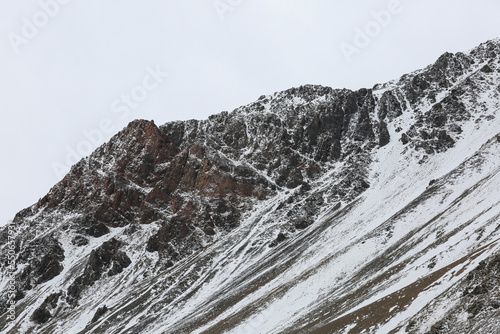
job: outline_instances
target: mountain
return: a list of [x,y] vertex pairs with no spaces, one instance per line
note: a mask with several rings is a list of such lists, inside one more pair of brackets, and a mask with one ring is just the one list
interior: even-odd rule
[[[68,174],[35,204],[19,212],[12,223],[0,232],[0,328],[3,333],[426,333],[498,333],[500,321],[500,40],[491,40],[465,53],[443,54],[434,64],[387,83],[355,91],[308,85],[265,96],[248,105],[201,120],[168,123],[160,126],[148,120],[135,120],[105,144],[73,166]],[[16,255],[14,273],[10,273],[9,249]],[[9,321],[11,299],[16,304],[15,321]]]

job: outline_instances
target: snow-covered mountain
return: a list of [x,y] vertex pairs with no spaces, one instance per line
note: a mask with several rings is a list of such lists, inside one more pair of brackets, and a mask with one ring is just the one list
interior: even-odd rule
[[[158,127],[152,121],[136,120],[72,169],[69,174],[34,205],[19,212],[11,224],[0,232],[1,262],[0,330],[4,333],[453,333],[500,333],[500,40],[491,40],[466,53],[444,54],[434,64],[390,82],[355,91],[307,85],[259,98],[255,103],[199,121],[172,122]],[[9,294],[8,248],[15,245],[15,294]],[[8,308],[11,295],[16,304],[16,319],[10,322]]]

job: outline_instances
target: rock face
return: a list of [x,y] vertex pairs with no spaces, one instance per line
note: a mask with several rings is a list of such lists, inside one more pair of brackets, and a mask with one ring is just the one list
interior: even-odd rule
[[43,324],[47,322],[52,316],[49,310],[56,309],[61,293],[55,293],[48,296],[40,306],[36,309],[31,318],[32,321],[38,324]]
[[[158,127],[153,121],[135,120],[87,158],[74,165],[68,175],[34,205],[19,212],[14,220],[16,264],[14,275],[16,304],[21,327],[6,322],[5,314],[10,300],[6,289],[0,296],[0,329],[8,332],[59,333],[79,332],[110,333],[191,333],[252,332],[321,333],[374,331],[385,333],[398,328],[418,333],[447,331],[455,321],[442,313],[440,322],[428,323],[432,312],[408,307],[425,291],[433,297],[417,305],[439,304],[441,292],[433,289],[433,283],[447,288],[446,300],[463,306],[472,319],[499,319],[494,303],[485,296],[497,287],[495,263],[499,231],[494,226],[498,204],[488,200],[497,185],[496,172],[500,127],[496,122],[500,107],[500,41],[489,41],[467,53],[445,54],[429,67],[406,75],[397,80],[356,91],[308,85],[258,98],[254,103],[198,121],[171,122]],[[0,254],[2,281],[7,280],[7,252]],[[0,231],[0,247],[7,249],[8,231]],[[464,284],[466,293],[458,299],[450,291]],[[472,209],[454,217],[461,207]],[[461,274],[447,276],[453,269]],[[94,313],[92,322],[84,317]],[[370,308],[362,307],[370,299]]]
[[93,323],[97,321],[101,317],[108,311],[107,307],[105,305],[102,307],[98,308],[94,316],[91,321],[91,323]]
[[104,243],[96,249],[91,252],[83,273],[83,274],[76,278],[74,282],[69,286],[67,296],[68,301],[71,305],[76,302],[85,288],[92,285],[102,277],[106,272],[108,276],[116,275],[122,272],[124,268],[128,267],[131,263],[130,259],[124,252],[119,250],[120,246],[120,242],[113,238]]
[[[24,298],[26,291],[30,290],[37,285],[42,284],[51,280],[62,272],[63,268],[62,262],[65,258],[63,249],[58,241],[53,236],[45,236],[31,241],[18,239],[16,243],[16,252],[18,252],[16,263],[19,269],[15,279],[16,294],[14,299],[17,300]],[[0,304],[0,309],[5,311],[6,305]],[[6,259],[7,252],[4,256]],[[5,303],[5,299],[1,300]]]

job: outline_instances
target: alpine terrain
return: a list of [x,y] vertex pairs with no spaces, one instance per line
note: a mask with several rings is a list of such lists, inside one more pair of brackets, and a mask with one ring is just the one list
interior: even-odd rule
[[143,334],[178,333],[434,333],[500,333],[500,38],[463,53],[445,53],[432,65],[370,89],[350,90],[308,85],[261,97],[256,102],[203,120],[178,121],[158,126],[152,121],[135,120],[104,145],[72,167],[71,171],[35,204],[19,212],[11,224],[0,231],[0,332],[5,333],[139,333]]

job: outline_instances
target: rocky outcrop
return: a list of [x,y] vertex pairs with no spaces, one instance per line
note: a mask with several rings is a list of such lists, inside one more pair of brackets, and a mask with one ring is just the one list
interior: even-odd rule
[[44,301],[34,312],[31,317],[32,321],[38,324],[42,324],[47,322],[52,316],[50,311],[55,309],[58,305],[59,300],[61,296],[61,292],[58,293],[54,293],[48,296]]
[[131,261],[127,254],[119,250],[121,243],[113,238],[108,241],[104,242],[101,246],[91,252],[83,273],[83,274],[76,278],[74,282],[69,287],[67,293],[67,301],[71,304],[75,304],[85,288],[92,285],[97,281],[105,274],[112,276],[120,273],[131,264]]
[[[325,164],[344,161],[353,168],[343,176],[343,182],[329,195],[349,201],[368,187],[365,174],[358,157],[375,147],[386,145],[390,139],[385,121],[379,122],[374,114],[375,100],[371,90],[363,89],[356,92],[309,85],[288,90],[273,96],[263,97],[253,104],[230,113],[221,113],[203,121],[173,122],[160,127],[149,121],[135,121],[86,159],[82,160],[71,169],[70,173],[31,209],[18,214],[15,221],[21,223],[36,211],[41,211],[40,221],[53,214],[78,213],[68,224],[69,231],[74,234],[73,245],[86,245],[88,237],[99,238],[109,233],[109,228],[135,224],[157,224],[161,227],[146,244],[147,251],[159,253],[161,267],[169,266],[199,249],[204,244],[212,241],[221,233],[227,233],[238,226],[242,212],[250,209],[255,202],[267,198],[280,189],[291,189],[304,186],[321,176],[327,169]],[[305,210],[295,207],[295,220],[300,220],[300,216],[307,216],[311,222],[317,210],[310,206]],[[392,117],[396,115],[389,98],[385,113]],[[310,222],[294,223],[297,229],[304,229]]]
[[[31,290],[41,284],[48,282],[61,273],[63,269],[62,263],[65,258],[65,253],[59,241],[49,235],[31,241],[24,239],[19,236],[16,240],[16,253],[17,251],[16,266],[19,268],[18,273],[14,278],[16,293],[14,299],[17,301],[23,299],[27,291]],[[0,300],[0,310],[5,311],[7,300],[5,292]],[[2,261],[3,265],[7,265],[7,252],[2,255]]]
[[93,323],[99,320],[99,318],[103,316],[108,310],[108,308],[104,305],[96,310],[96,312],[93,317],[91,321],[91,323]]

